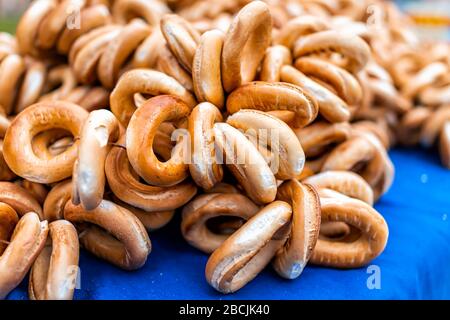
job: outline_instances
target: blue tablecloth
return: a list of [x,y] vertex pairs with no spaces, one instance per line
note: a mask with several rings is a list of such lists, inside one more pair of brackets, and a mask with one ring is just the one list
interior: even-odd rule
[[[439,299],[443,298],[450,299],[450,172],[440,166],[437,151],[429,152],[418,149],[397,149],[389,152],[396,167],[396,177],[393,187],[375,207],[386,217],[390,231],[389,240],[385,252],[371,263],[379,268],[381,289],[368,289],[367,280],[372,274],[371,269],[337,270],[312,266],[308,266],[297,280],[285,280],[277,276],[270,266],[254,280],[234,295],[222,295],[213,290],[205,281],[204,272],[207,256],[186,244],[179,232],[179,218],[171,222],[169,226],[151,235],[153,250],[145,266],[140,270],[133,272],[126,272],[97,259],[84,251],[81,255],[81,289],[76,290],[75,299]],[[27,299],[27,278],[21,285],[9,295],[9,299]]]

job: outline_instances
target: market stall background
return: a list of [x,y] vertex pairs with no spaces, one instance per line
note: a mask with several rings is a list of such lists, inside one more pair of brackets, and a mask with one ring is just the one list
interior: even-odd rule
[[[411,15],[418,25],[416,29],[417,33],[422,37],[427,39],[450,40],[450,1],[446,0],[396,0],[395,3],[404,11]],[[4,31],[14,33],[15,27],[19,17],[26,9],[33,0],[0,0],[0,31]]]
[[[312,266],[308,266],[300,278],[292,281],[281,279],[269,267],[244,288],[235,294],[225,296],[215,291],[207,283],[204,276],[204,269],[208,256],[189,246],[183,239],[179,230],[180,218],[175,219],[165,228],[151,234],[153,249],[145,266],[136,272],[126,272],[94,257],[88,253],[82,252],[80,262],[81,277],[74,299],[350,299],[419,299],[450,298],[450,273],[446,268],[450,262],[450,172],[440,165],[437,151],[418,149],[397,148],[389,152],[397,171],[393,187],[374,207],[383,214],[389,225],[390,233],[386,251],[367,267],[350,270],[339,270]],[[418,24],[417,31],[422,38],[450,39],[450,1],[430,1],[396,1],[400,6],[411,15]],[[13,32],[18,17],[31,1],[20,1],[0,0],[0,31]],[[8,299],[27,299],[28,278],[9,295]]]

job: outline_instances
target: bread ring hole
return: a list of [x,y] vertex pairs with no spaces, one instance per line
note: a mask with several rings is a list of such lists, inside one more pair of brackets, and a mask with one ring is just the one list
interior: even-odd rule
[[75,86],[73,75],[68,69],[60,68],[56,68],[51,70],[49,74],[42,90],[42,96],[47,95],[54,91],[61,89],[66,85],[70,84]]
[[115,197],[114,193],[108,188],[107,190],[105,187],[104,196],[103,194],[103,199],[109,201],[113,202]]
[[43,95],[47,94],[53,91],[55,91],[59,89],[63,86],[63,82],[61,81],[56,81],[52,82],[50,81],[46,83],[44,88],[43,91]]
[[146,101],[153,97],[152,95],[148,94],[139,93],[135,93],[133,97],[135,105],[138,107],[142,106]]
[[313,161],[318,160],[324,155],[330,152],[336,147],[337,147],[338,143],[331,143],[329,144],[326,143],[322,144],[318,144],[314,146],[309,148],[307,151],[307,160],[309,161]]
[[[313,160],[311,161],[317,160],[337,147],[347,139],[346,133],[340,132],[328,132],[324,130],[324,134],[321,134],[313,139],[313,141],[308,141],[308,146],[304,146],[306,156],[308,161]],[[318,118],[319,120],[321,116],[319,114]]]
[[205,224],[208,229],[215,234],[224,235],[230,235],[242,226],[246,221],[246,220],[240,217],[234,216],[218,216],[207,220]]
[[[286,237],[290,232],[292,227],[292,223],[289,223],[289,222],[285,224],[282,227],[278,229],[272,237],[271,240],[281,240],[286,239]],[[290,237],[288,237],[286,241],[288,242],[286,243],[290,243],[292,238]]]
[[126,22],[126,24],[130,22],[135,19],[141,19],[145,20],[144,17],[135,10],[131,9],[129,9],[122,12],[123,17]]
[[310,160],[317,160],[337,147],[343,142],[345,141],[345,138],[338,138],[334,136],[330,136],[322,139],[321,140],[321,141],[316,143],[305,151],[307,158],[308,162]]
[[[144,185],[148,185],[148,184],[143,178],[139,176],[135,170],[133,168],[129,162],[127,161],[128,172],[129,172],[134,180]],[[115,196],[111,189],[109,191],[113,197]]]
[[96,224],[87,222],[75,222],[74,224],[78,232],[79,239],[81,240],[85,234],[91,231],[96,231],[100,233],[106,237],[104,238],[110,238],[110,239],[114,244],[117,240],[117,244],[121,243],[121,241],[114,235],[107,230],[100,226]]
[[177,142],[172,140],[172,134],[176,127],[170,122],[163,122],[158,129],[153,142],[153,150],[158,160],[162,162],[165,162],[171,159],[173,149]]
[[165,13],[167,9],[166,10],[165,4],[153,3],[151,5],[141,1],[134,1],[137,3],[130,2],[128,3],[124,1],[123,2],[124,5],[116,4],[113,5],[112,11],[115,22],[125,25],[136,19],[142,20],[150,25],[156,25],[158,21],[157,17]]
[[59,154],[63,152],[68,148],[73,145],[74,141],[73,137],[68,137],[65,137],[56,141],[49,146],[49,151],[55,154],[55,155]]
[[[238,193],[245,194],[245,191],[236,178],[232,173],[228,167],[224,165],[223,167],[222,165],[223,172],[223,176],[222,183],[225,183],[234,186],[238,191]],[[221,191],[217,191],[218,193],[222,193]]]
[[[135,69],[134,64],[133,66],[134,60],[134,55],[135,51],[133,51],[127,56],[126,56],[121,65],[121,66],[118,71],[117,78],[118,79],[120,79],[125,73],[134,69]],[[139,43],[137,47],[138,48],[145,40],[145,39]],[[144,102],[147,100],[149,99],[145,99]]]
[[360,175],[362,175],[363,172],[367,165],[367,161],[363,160],[356,162],[350,169],[350,171],[354,172]]
[[[6,249],[10,243],[10,239],[13,234],[15,228],[17,223],[12,221],[5,216],[3,216],[0,212],[0,257]],[[1,202],[0,201],[0,206],[4,206],[5,204]]]
[[133,173],[134,171],[134,175],[136,179],[140,184],[146,185],[150,186],[149,185],[143,178],[138,175],[137,174],[134,170]]

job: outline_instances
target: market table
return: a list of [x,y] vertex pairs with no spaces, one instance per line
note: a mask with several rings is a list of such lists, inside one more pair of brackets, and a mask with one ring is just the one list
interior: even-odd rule
[[[450,298],[450,171],[440,166],[437,150],[429,152],[419,149],[394,149],[390,153],[396,169],[395,181],[391,189],[379,202],[376,207],[385,217],[389,225],[390,233],[386,249],[382,255],[372,262],[371,266],[352,270],[340,270],[311,266],[307,266],[300,278],[293,280],[283,280],[269,267],[244,288],[232,295],[223,295],[213,290],[205,281],[204,270],[208,256],[189,246],[183,239],[179,231],[179,218],[172,221],[166,228],[151,234],[153,249],[145,266],[140,270],[133,272],[123,271],[98,259],[83,251],[80,258],[81,278],[81,287],[75,292],[75,299],[435,299]],[[27,278],[21,285],[9,295],[8,299],[27,299]]]

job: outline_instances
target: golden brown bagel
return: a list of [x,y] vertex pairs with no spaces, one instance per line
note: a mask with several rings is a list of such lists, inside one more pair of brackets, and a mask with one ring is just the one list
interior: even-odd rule
[[316,82],[298,70],[290,66],[284,66],[281,70],[281,79],[286,82],[291,83],[300,87],[314,97],[318,103],[319,111],[324,118],[331,122],[342,122],[350,120],[350,109],[346,102],[330,90]]
[[264,56],[265,50],[270,46],[272,27],[272,18],[268,7],[265,3],[258,1],[250,3],[240,10],[234,19],[225,37],[222,54],[222,80],[223,86],[226,92],[230,92],[245,83],[254,80],[258,68]]
[[160,229],[166,225],[171,221],[175,214],[175,210],[151,212],[132,206],[120,200],[116,197],[113,197],[115,203],[128,210],[136,216],[141,222],[149,233],[150,232]]
[[111,110],[123,125],[127,125],[136,109],[134,98],[134,94],[138,93],[155,96],[167,94],[179,97],[182,100],[192,109],[195,105],[195,100],[191,93],[186,90],[181,84],[171,77],[163,73],[157,71],[146,69],[136,69],[126,73],[120,78],[118,83],[111,95]]
[[188,243],[194,247],[206,253],[211,253],[215,250],[228,238],[229,234],[222,234],[215,232],[208,227],[208,222],[215,219],[227,217],[234,220],[238,218],[247,221],[260,210],[249,198],[243,195],[234,193],[212,193],[200,195],[183,208],[181,228],[183,236]]
[[283,45],[290,49],[294,46],[295,42],[301,37],[310,34],[328,29],[325,19],[311,15],[303,15],[303,16],[292,19],[285,24],[273,40],[275,44]]
[[227,111],[231,114],[235,113],[241,109],[255,109],[263,111],[268,111],[285,110],[295,112],[294,127],[303,127],[312,122],[317,117],[318,111],[318,106],[316,100],[309,94],[296,85],[280,82],[272,83],[260,81],[256,81],[244,85],[233,91],[228,97],[226,105]]
[[56,102],[39,103],[29,107],[14,119],[6,134],[4,142],[3,151],[5,159],[11,169],[18,175],[28,180],[39,183],[52,183],[65,179],[71,175],[73,164],[76,158],[79,141],[77,141],[64,152],[50,159],[40,159],[34,153],[32,147],[32,139],[41,132],[52,129],[58,128],[70,131],[74,137],[78,137],[88,114],[84,109],[74,104],[61,101]]
[[127,59],[136,49],[144,39],[150,35],[151,30],[147,24],[137,18],[121,29],[120,33],[109,43],[98,61],[97,71],[98,77],[102,85],[108,89],[113,89],[120,75],[120,72]]
[[322,166],[322,171],[345,170],[353,171],[358,173],[367,181],[374,191],[375,200],[377,199],[389,189],[393,181],[394,173],[394,167],[386,151],[379,140],[371,133],[361,131],[356,133],[353,137],[333,149],[328,156]]
[[133,114],[126,132],[126,140],[127,152],[129,160],[136,173],[144,179],[147,183],[159,186],[170,186],[179,183],[187,178],[188,174],[188,167],[183,158],[183,152],[188,152],[184,149],[184,138],[179,143],[180,148],[175,147],[171,159],[165,162],[161,162],[156,156],[153,150],[153,142],[159,126],[166,121],[177,121],[185,119],[189,115],[190,109],[181,99],[174,96],[164,96],[158,96],[150,99]]
[[311,185],[317,188],[327,188],[343,194],[349,197],[361,200],[372,206],[374,201],[374,197],[372,189],[364,179],[356,173],[349,171],[326,171],[321,173],[311,176],[303,180],[303,182]]
[[308,76],[318,80],[332,87],[339,97],[343,99],[348,105],[360,104],[363,95],[361,86],[355,77],[345,69],[322,59],[310,57],[304,57],[296,59],[295,63],[295,67]]
[[262,64],[260,76],[260,81],[273,82],[281,82],[281,69],[284,65],[288,65],[292,63],[291,53],[288,48],[281,45],[275,45],[267,49]]
[[61,66],[57,66],[51,69],[48,73],[43,90],[45,94],[39,98],[39,102],[46,102],[53,101],[64,100],[75,87],[76,89],[77,82],[76,78],[71,68],[65,64]]
[[56,58],[56,52],[63,55],[66,55],[75,41],[81,36],[90,31],[110,23],[110,14],[108,9],[104,4],[92,1],[54,0],[38,0],[33,2],[21,18],[18,25],[16,33],[21,54],[34,56],[43,59]]
[[200,34],[188,22],[178,15],[172,14],[166,14],[161,20],[161,31],[172,53],[183,67],[189,72],[191,72],[195,53],[197,46],[200,41]]
[[430,116],[432,112],[429,108],[425,107],[417,107],[408,111],[400,120],[400,122],[396,132],[396,135],[400,143],[406,145],[413,145],[417,144],[420,140],[421,131],[424,123]]
[[[78,81],[84,84],[93,84],[98,78],[97,70],[98,70],[99,61],[107,50],[109,44],[119,36],[122,30],[120,27],[113,25],[108,25],[94,30],[80,37],[73,45],[69,54],[69,62]],[[105,70],[105,81],[111,81],[109,77],[111,71],[107,75]],[[118,68],[120,61],[116,61],[116,65],[114,69]],[[119,72],[116,70],[112,70],[112,72]],[[111,76],[116,77],[117,73]],[[117,58],[114,55],[112,59]]]
[[321,189],[319,193],[320,195],[322,218],[322,222],[344,222],[353,227],[354,231],[344,239],[339,239],[335,240],[326,238],[319,238],[310,260],[312,263],[327,266],[341,268],[354,268],[364,266],[379,255],[384,249],[386,245],[388,237],[388,227],[383,217],[374,209],[369,205],[362,201],[348,197],[336,192],[326,189]]
[[393,137],[393,133],[389,127],[387,121],[374,122],[367,120],[360,120],[362,121],[353,122],[352,127],[353,129],[365,131],[371,133],[377,137],[382,144],[385,149],[389,150],[391,146],[395,143],[395,138]]
[[2,114],[3,109],[2,111],[0,108],[0,138],[3,138],[7,130],[10,125],[11,122],[6,115],[7,114]]
[[307,159],[320,156],[326,153],[332,149],[334,145],[338,144],[348,139],[351,134],[351,126],[347,123],[338,123],[332,124],[321,121],[317,121],[312,124],[302,129],[293,129],[300,141],[307,158]]
[[201,37],[200,42],[196,50],[192,67],[192,74],[194,91],[198,101],[201,102],[209,102],[221,109],[224,107],[224,101],[225,99],[222,84],[221,57],[224,39],[224,35],[221,31],[215,30],[211,30],[204,33]]
[[16,225],[13,233],[10,238],[10,242],[0,257],[0,299],[4,299],[15,287],[19,285],[26,275],[37,257],[45,245],[48,231],[48,225],[47,221],[40,222],[38,214],[30,212],[23,216]]
[[431,86],[424,89],[420,94],[420,100],[423,104],[428,105],[433,105],[431,106],[438,105],[443,105],[450,104],[450,85],[446,85],[448,86],[439,87],[435,87]]
[[22,216],[29,212],[34,212],[42,218],[42,209],[39,203],[28,190],[14,183],[1,181],[0,184],[0,202],[7,204],[15,210],[19,216]]
[[420,137],[420,144],[426,147],[431,147],[437,140],[442,129],[446,122],[450,121],[450,105],[446,106],[441,106],[438,110],[428,117],[428,118],[424,123],[421,130]]
[[286,241],[287,233],[287,226],[292,214],[292,207],[283,201],[275,201],[265,207],[249,220],[231,236],[223,242],[221,246],[213,252],[208,261],[206,266],[205,275],[208,282],[212,287],[222,293],[231,293],[237,291],[256,277],[259,272],[265,268],[275,254]]
[[69,94],[63,99],[65,100],[79,105],[89,112],[96,110],[103,109],[109,109],[109,100],[110,92],[102,87],[83,86],[79,86],[70,91]]
[[412,99],[416,97],[423,89],[437,81],[440,77],[444,77],[449,71],[449,67],[443,63],[439,62],[435,62],[427,65],[415,75],[411,78],[407,78],[407,82],[405,84],[402,88],[402,95],[408,99]]
[[[105,183],[105,163],[107,155],[111,147],[111,143],[115,143],[119,138],[120,133],[119,122],[111,112],[107,110],[97,110],[91,112],[83,127],[81,134],[79,147],[78,151],[77,166],[76,180],[73,180],[77,195],[82,206],[87,210],[93,210],[99,205],[103,198]],[[75,196],[72,200],[75,201]]]
[[151,35],[146,38],[140,45],[136,50],[134,54],[131,62],[131,66],[135,68],[155,68],[160,54],[160,50],[164,47],[164,38],[159,27],[154,27],[152,31]]
[[63,0],[58,3],[54,9],[49,14],[45,16],[39,26],[37,37],[37,43],[40,48],[47,50],[53,48],[56,44],[59,36],[68,25],[68,23],[71,14],[78,12],[85,6],[86,2],[85,0],[74,2],[70,0]]
[[39,27],[42,21],[56,6],[57,2],[53,0],[47,1],[34,1],[30,6],[27,11],[23,14],[17,26],[16,35],[20,50],[21,54],[31,54],[35,56],[39,56],[40,54],[36,39],[39,31]]
[[6,114],[10,114],[14,108],[14,102],[15,96],[14,92],[20,87],[20,81],[22,77],[26,70],[25,60],[20,56],[16,54],[12,54],[0,61],[0,104],[5,110]]
[[172,53],[166,44],[159,47],[159,54],[156,65],[156,70],[157,70],[173,78],[181,84],[184,88],[190,92],[193,92],[194,90],[193,80],[191,74],[182,67],[176,58]]
[[340,33],[337,31],[329,30],[312,34],[299,38],[295,44],[293,54],[295,58],[325,51],[337,52],[347,59],[345,68],[351,72],[356,73],[366,65],[370,56],[370,48],[362,39],[357,36],[347,33]]
[[94,4],[81,10],[79,18],[82,22],[79,28],[65,28],[58,40],[57,46],[57,50],[59,53],[67,55],[75,41],[82,35],[87,33],[91,30],[95,29],[108,24],[111,22],[111,18],[109,10],[106,6],[101,4],[97,5]]
[[292,217],[289,237],[284,246],[277,252],[273,261],[273,265],[278,274],[283,277],[289,279],[294,279],[300,276],[310,257],[318,239],[320,226],[321,216],[319,196],[313,187],[309,185],[300,183],[296,180],[288,180],[279,187],[277,199],[284,201],[292,205]]
[[36,199],[38,203],[42,206],[47,196],[48,192],[48,191],[45,185],[33,182],[26,180],[19,180],[15,183],[27,190],[32,196],[32,197]]
[[37,102],[39,98],[43,93],[45,83],[47,76],[47,70],[45,64],[38,60],[30,59],[25,58],[26,71],[20,84],[20,88],[18,88],[17,93],[16,101],[15,102],[14,113],[18,114],[22,111],[27,107]]

